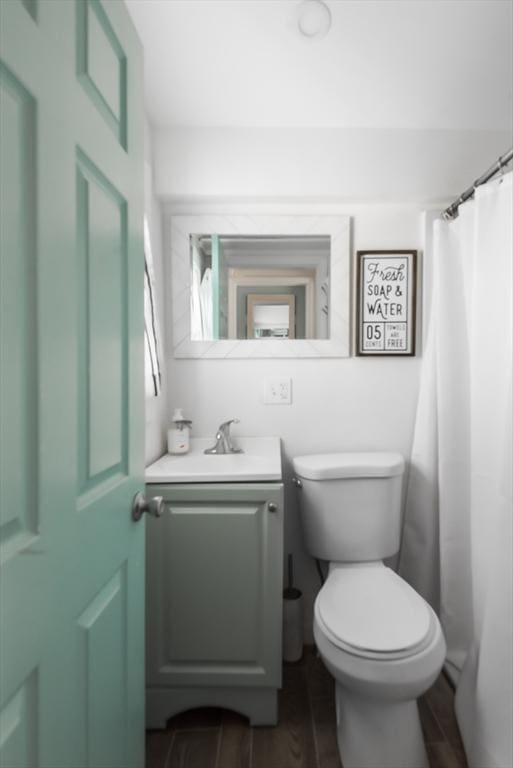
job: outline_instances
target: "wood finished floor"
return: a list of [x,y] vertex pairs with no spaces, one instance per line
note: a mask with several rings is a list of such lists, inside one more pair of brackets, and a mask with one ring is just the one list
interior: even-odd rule
[[[333,681],[313,649],[308,648],[301,662],[296,665],[284,665],[283,688],[279,695],[279,724],[275,727],[250,727],[246,719],[234,713],[210,708],[190,711],[171,718],[165,731],[147,731],[146,768],[342,768],[338,755],[335,727],[334,690]],[[431,768],[468,768],[453,710],[453,692],[445,677],[441,675],[433,686],[420,700],[419,707]]]

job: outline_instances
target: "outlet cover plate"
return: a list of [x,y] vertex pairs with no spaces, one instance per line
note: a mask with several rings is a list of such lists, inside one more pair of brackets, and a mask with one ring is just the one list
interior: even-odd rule
[[264,379],[263,400],[264,404],[280,404],[282,405],[291,404],[292,400],[292,383],[290,378],[286,377],[274,377]]

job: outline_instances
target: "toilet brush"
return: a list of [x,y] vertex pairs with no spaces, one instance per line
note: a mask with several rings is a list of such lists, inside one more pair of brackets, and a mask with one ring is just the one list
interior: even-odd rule
[[288,553],[287,564],[287,569],[288,579],[287,586],[283,591],[283,659],[287,662],[295,662],[300,660],[302,656],[303,646],[302,617],[302,595],[301,591],[293,586],[293,555]]

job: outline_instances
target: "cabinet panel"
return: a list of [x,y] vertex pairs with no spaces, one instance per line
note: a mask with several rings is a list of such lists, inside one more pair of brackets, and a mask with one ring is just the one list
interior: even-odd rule
[[205,663],[228,662],[240,662],[253,663],[259,656],[258,640],[261,617],[263,579],[263,537],[265,533],[265,507],[254,504],[188,504],[167,505],[162,541],[166,551],[162,553],[163,569],[163,585],[161,607],[163,623],[162,663],[169,664],[201,660]]

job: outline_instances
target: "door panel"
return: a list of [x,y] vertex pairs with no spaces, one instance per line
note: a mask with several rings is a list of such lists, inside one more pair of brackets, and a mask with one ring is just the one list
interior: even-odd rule
[[14,0],[0,3],[1,229],[1,421],[0,608],[0,764],[44,768],[142,768],[144,725],[144,526],[131,522],[131,498],[143,485],[143,264],[142,211],[143,190],[141,48],[123,3],[112,0]]
[[26,477],[28,468],[36,469],[36,443],[34,439],[37,391],[36,348],[35,223],[31,184],[31,176],[35,154],[35,109],[33,97],[5,66],[0,64],[0,153],[0,197],[3,209],[0,237],[1,279],[0,290],[0,324],[13,341],[7,346],[2,343],[0,365],[2,370],[9,372],[0,391],[2,417],[5,421],[2,428],[0,453],[4,456],[8,451],[12,457],[9,468],[3,461],[0,470],[0,550],[2,559],[22,546],[37,533],[37,501],[34,484],[27,484]]
[[36,733],[38,717],[37,706],[38,693],[37,688],[37,675],[33,672],[4,706],[0,714],[0,753],[2,757],[2,765],[11,768],[36,768],[39,764]]
[[92,766],[106,766],[117,768],[128,764],[126,733],[127,723],[127,702],[125,684],[127,673],[127,661],[126,646],[128,626],[127,618],[126,572],[123,566],[101,589],[78,619],[80,657],[79,664],[84,676],[82,683],[82,700],[85,706],[84,710],[88,764]]
[[116,136],[123,147],[126,148],[127,131],[126,118],[127,83],[126,76],[126,56],[107,14],[104,11],[102,5],[95,0],[85,0],[79,5],[77,20],[77,73],[80,81],[97,109]]
[[79,272],[80,276],[79,301],[81,318],[79,334],[80,373],[79,378],[79,451],[81,487],[83,493],[116,474],[126,475],[127,394],[124,387],[127,358],[127,314],[126,310],[127,288],[127,202],[101,173],[84,155],[80,153],[77,165],[77,217]]

